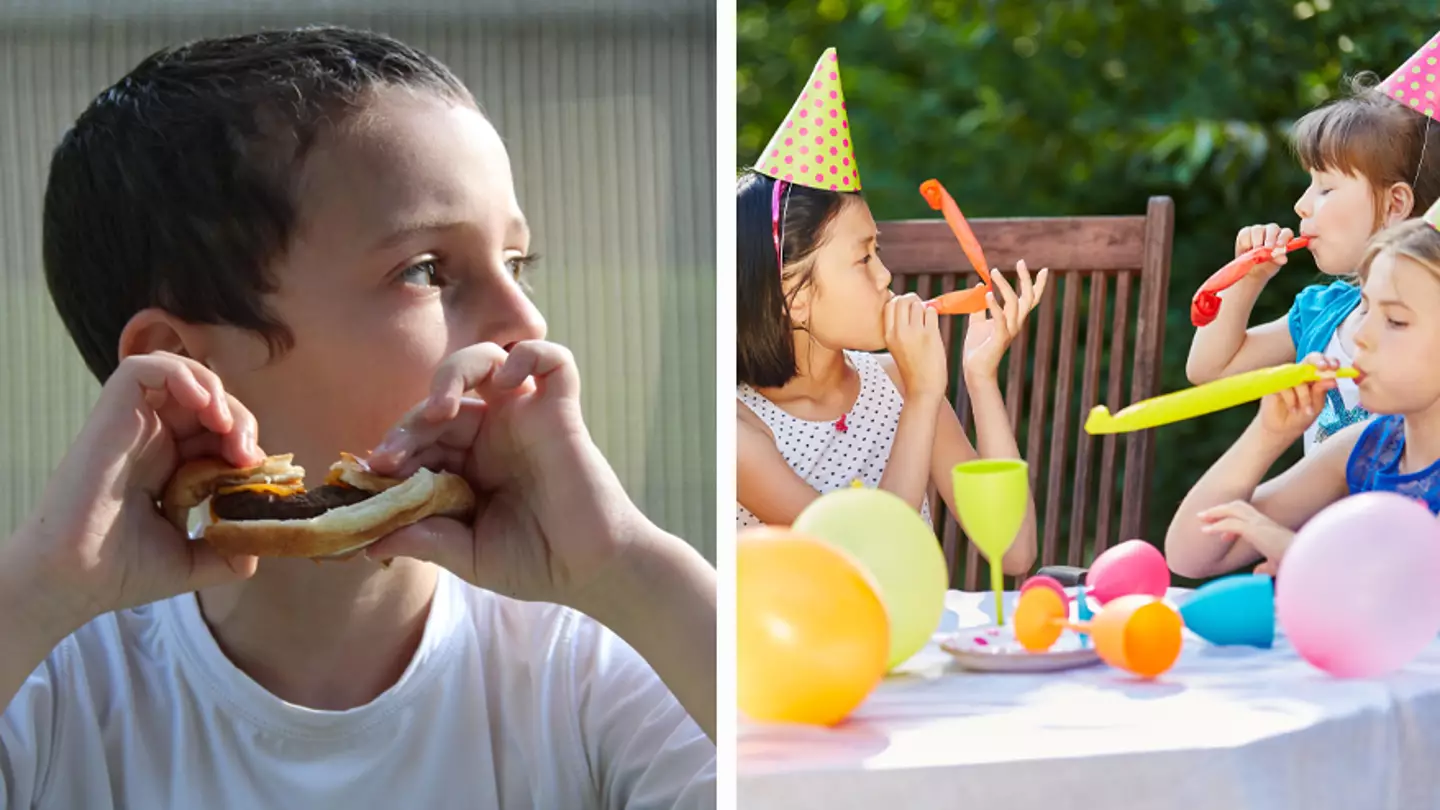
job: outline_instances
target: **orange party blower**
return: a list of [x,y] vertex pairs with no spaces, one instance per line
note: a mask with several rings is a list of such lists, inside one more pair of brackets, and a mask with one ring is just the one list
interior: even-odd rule
[[932,209],[940,210],[971,264],[982,280],[982,284],[972,288],[950,292],[927,301],[927,305],[933,307],[941,314],[949,315],[972,314],[986,309],[985,297],[991,290],[989,267],[979,243],[953,198],[936,179],[929,179],[920,186],[920,192]]
[[[1227,264],[1206,280],[1192,300],[1191,317],[1193,326],[1200,327],[1210,324],[1217,316],[1222,302],[1217,293],[1234,285],[1244,278],[1255,265],[1271,261],[1275,248],[1262,246],[1243,253]],[[1309,238],[1303,236],[1291,240],[1283,247],[1286,253],[1302,249],[1308,245]]]
[[1015,638],[1029,652],[1045,652],[1056,642],[1064,628],[1088,633],[1094,641],[1097,653],[1110,666],[1130,672],[1142,678],[1152,679],[1169,670],[1178,658],[1181,649],[1183,621],[1177,611],[1155,597],[1139,594],[1118,597],[1108,602],[1089,623],[1069,622],[1065,602],[1050,588],[1035,588],[1021,593],[1013,618]]

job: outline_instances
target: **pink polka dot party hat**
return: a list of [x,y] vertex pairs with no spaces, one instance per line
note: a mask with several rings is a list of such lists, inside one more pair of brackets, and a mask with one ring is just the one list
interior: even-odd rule
[[1440,74],[1440,32],[1431,39],[1379,85],[1378,89],[1390,97],[1438,121],[1437,112],[1440,108],[1440,82],[1436,82]]
[[861,187],[858,169],[855,162],[836,50],[831,48],[824,51],[803,91],[766,147],[756,167],[760,173],[775,179],[822,190],[855,191]]

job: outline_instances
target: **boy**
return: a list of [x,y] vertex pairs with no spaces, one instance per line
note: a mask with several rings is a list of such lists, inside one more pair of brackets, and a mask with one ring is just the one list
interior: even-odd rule
[[[435,60],[384,36],[328,27],[204,40],[149,57],[86,109],[54,153],[44,206],[44,263],[54,302],[91,370],[105,383],[98,404],[31,517],[0,548],[0,695],[8,706],[0,723],[0,807],[714,807],[714,571],[691,548],[651,524],[629,500],[583,426],[574,359],[552,343],[520,283],[530,241],[501,140],[460,82]],[[216,454],[238,467],[284,452],[317,477],[342,450],[373,448],[377,472],[402,475],[422,464],[464,474],[481,501],[472,526],[437,517],[396,533],[346,562],[220,557],[202,542],[189,542],[158,514],[154,500],[180,462]]]

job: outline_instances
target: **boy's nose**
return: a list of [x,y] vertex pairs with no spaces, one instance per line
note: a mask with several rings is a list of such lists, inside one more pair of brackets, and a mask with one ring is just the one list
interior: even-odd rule
[[527,295],[516,284],[507,284],[503,289],[490,292],[479,304],[476,341],[495,343],[509,350],[518,342],[543,339],[547,333],[547,325],[543,316]]

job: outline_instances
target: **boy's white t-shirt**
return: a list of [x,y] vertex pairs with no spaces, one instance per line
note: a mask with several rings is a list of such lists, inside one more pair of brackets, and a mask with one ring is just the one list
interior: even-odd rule
[[421,645],[398,683],[367,705],[341,712],[311,710],[281,701],[240,671],[224,656],[204,622],[194,594],[100,617],[64,641],[31,676],[0,719],[0,808],[164,809],[169,808],[520,808],[580,810],[587,808],[715,808],[715,748],[642,658],[615,634],[582,614],[553,605],[514,601],[470,586],[442,569]]

